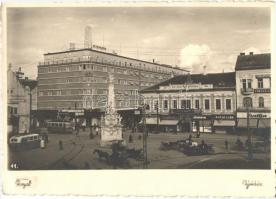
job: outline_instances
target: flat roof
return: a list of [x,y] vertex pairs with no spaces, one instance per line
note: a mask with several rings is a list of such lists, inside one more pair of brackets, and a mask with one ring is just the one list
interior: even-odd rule
[[117,57],[124,58],[128,59],[142,62],[147,63],[148,63],[160,66],[166,67],[168,68],[181,70],[187,72],[191,72],[185,69],[183,69],[179,67],[174,67],[170,65],[154,63],[155,62],[151,62],[137,59],[123,56],[111,53],[100,51],[89,48],[84,48],[82,49],[78,49],[62,51],[50,53],[45,53],[44,56],[51,55],[67,53],[73,52],[84,51],[88,51],[102,53],[108,55],[114,56]]

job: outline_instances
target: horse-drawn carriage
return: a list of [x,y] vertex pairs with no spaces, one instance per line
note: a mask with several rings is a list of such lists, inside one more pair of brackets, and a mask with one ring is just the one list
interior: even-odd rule
[[213,145],[207,145],[203,140],[201,144],[199,144],[191,140],[192,139],[186,139],[184,140],[180,140],[172,142],[161,142],[160,150],[176,150],[181,152],[189,156],[192,155],[200,155],[213,154],[214,152]]
[[94,153],[97,153],[100,160],[105,160],[107,164],[111,165],[115,168],[120,167],[129,167],[129,159],[136,159],[134,160],[139,161],[143,160],[143,153],[142,149],[137,149],[131,148],[133,149],[128,149],[128,148],[119,144],[113,144],[111,148],[112,148],[112,152],[111,154],[105,151],[97,149],[94,150]]

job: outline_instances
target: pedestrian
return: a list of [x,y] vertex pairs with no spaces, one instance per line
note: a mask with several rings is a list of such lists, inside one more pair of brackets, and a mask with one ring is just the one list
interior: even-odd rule
[[132,143],[133,142],[133,138],[132,135],[129,135],[129,143]]
[[85,170],[86,169],[90,169],[90,166],[88,162],[85,162],[84,165]]
[[142,136],[140,134],[138,137],[138,140],[141,140],[142,138]]
[[191,141],[192,139],[192,135],[190,133],[189,136],[188,140]]
[[228,150],[228,141],[229,140],[225,139],[225,149]]
[[98,135],[98,127],[96,127],[96,135]]
[[93,133],[91,131],[89,135],[90,139],[93,139],[94,137]]
[[63,143],[60,139],[59,142],[59,150],[63,150]]
[[76,136],[79,137],[79,125],[77,125],[76,128]]

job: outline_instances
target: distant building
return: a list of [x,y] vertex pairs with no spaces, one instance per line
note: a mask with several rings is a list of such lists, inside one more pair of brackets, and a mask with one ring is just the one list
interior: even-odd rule
[[7,73],[7,79],[8,81],[7,85],[8,107],[8,131],[15,133],[28,133],[30,126],[30,120],[31,106],[34,111],[37,106],[36,92],[37,80],[29,80],[28,78],[24,78],[24,74],[21,70],[21,68],[16,72],[12,71],[12,67],[10,63]]
[[183,75],[177,76],[141,91],[144,98],[144,103],[148,105],[146,123],[152,131],[156,128],[166,131],[189,132],[211,132],[216,131],[218,132],[222,130],[233,131],[235,126],[235,113],[236,107],[235,84],[235,72],[229,73],[199,74]]
[[[44,62],[38,64],[38,111],[45,113],[51,111],[72,111],[81,115],[85,112],[96,110],[103,111],[106,105],[108,84],[107,80],[109,72],[114,75],[116,108],[118,110],[133,110],[139,106],[139,101],[138,90],[143,89],[170,78],[175,75],[185,74],[186,70],[166,65],[158,64],[154,62],[149,62],[121,56],[113,53],[108,53],[105,48],[100,47],[93,45],[93,48],[77,49],[72,48],[67,51],[57,52],[44,54]],[[87,118],[91,123],[91,115]]]
[[247,106],[249,107],[249,111],[250,127],[253,131],[258,129],[263,132],[266,131],[270,131],[271,109],[271,59],[270,54],[254,54],[251,52],[248,56],[242,53],[238,56],[235,67],[236,73],[236,82],[237,104],[237,127],[242,129],[247,127]]

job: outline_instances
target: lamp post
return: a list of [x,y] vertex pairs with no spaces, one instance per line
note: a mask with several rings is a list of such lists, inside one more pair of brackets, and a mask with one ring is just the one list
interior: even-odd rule
[[247,133],[248,139],[247,143],[248,147],[248,158],[250,161],[253,157],[252,146],[251,134],[250,129],[250,108],[252,105],[251,101],[249,100],[251,99],[247,99],[246,101],[246,105],[247,119]]
[[143,127],[143,169],[147,169],[148,165],[147,154],[147,141],[148,133],[146,125],[146,109],[147,105],[146,104],[142,106],[142,110],[140,111],[142,111]]

